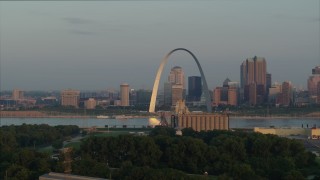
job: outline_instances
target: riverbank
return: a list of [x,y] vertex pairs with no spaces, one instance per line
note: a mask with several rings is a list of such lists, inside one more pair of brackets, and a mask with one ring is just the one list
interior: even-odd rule
[[[92,119],[97,118],[97,116],[87,115],[67,114],[60,114],[56,112],[50,112],[30,111],[0,111],[0,118],[68,118],[73,119],[71,118],[84,119]],[[308,114],[300,115],[294,115],[296,116],[290,115],[284,115],[280,114],[280,115],[265,116],[249,115],[229,114],[230,119],[231,118],[244,119],[296,119],[300,118],[317,119],[317,117],[320,121],[320,112],[313,112]],[[130,115],[128,119],[134,119],[147,118],[156,117],[153,115],[143,115],[145,116],[137,115]]]
[[[50,112],[32,111],[0,111],[0,118],[80,118],[84,119],[93,118],[97,118],[97,115],[87,115],[69,114],[64,114],[57,112]],[[122,115],[120,116],[124,119],[142,118],[146,118],[155,117],[150,115],[151,116],[131,115],[126,115],[122,117]],[[105,118],[100,118],[103,119]]]
[[309,119],[319,119],[320,121],[320,116],[313,116],[315,117],[309,116],[267,116],[269,117],[261,116],[229,116],[230,119],[249,119],[247,120],[253,119],[258,120],[256,119],[261,119],[265,120],[270,119],[302,119],[300,118]]

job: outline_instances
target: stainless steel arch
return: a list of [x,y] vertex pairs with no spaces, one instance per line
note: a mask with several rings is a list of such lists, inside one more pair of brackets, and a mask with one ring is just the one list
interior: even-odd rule
[[164,67],[167,62],[169,57],[173,52],[181,50],[187,52],[192,56],[196,63],[200,72],[202,81],[203,92],[205,96],[207,109],[207,112],[211,113],[212,111],[211,104],[211,100],[206,80],[201,66],[198,60],[194,54],[190,51],[184,48],[178,48],[171,51],[163,58],[161,63],[158,69],[154,83],[149,109],[149,112],[153,113],[155,110],[156,99],[158,91],[159,84],[162,72]]

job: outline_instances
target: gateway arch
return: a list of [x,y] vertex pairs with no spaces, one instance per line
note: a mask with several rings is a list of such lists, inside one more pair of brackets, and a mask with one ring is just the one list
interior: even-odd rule
[[162,60],[157,72],[152,92],[150,104],[149,109],[150,114],[155,112],[156,99],[158,91],[159,84],[161,76],[163,69],[167,62],[171,54],[176,51],[185,51],[189,53],[192,56],[196,63],[200,72],[202,81],[202,87],[206,102],[207,110],[207,112],[211,113],[212,111],[211,104],[211,100],[206,80],[201,66],[198,60],[194,54],[190,51],[184,48],[178,48],[169,52]]

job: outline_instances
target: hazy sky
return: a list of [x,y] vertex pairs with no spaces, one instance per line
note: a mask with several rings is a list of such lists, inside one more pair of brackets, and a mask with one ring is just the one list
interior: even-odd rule
[[[108,88],[118,88],[121,83],[129,83],[132,88],[152,88],[155,75],[162,58],[172,49],[180,47],[189,49],[197,56],[203,68],[210,89],[222,84],[223,80],[227,77],[234,81],[239,81],[240,65],[246,58],[256,56],[265,57],[267,62],[267,71],[272,74],[272,81],[282,82],[289,79],[296,87],[305,87],[312,68],[320,64],[320,25],[319,0],[273,0],[261,1],[251,0],[243,1],[219,0],[205,1],[162,1],[70,1],[0,2],[0,60],[1,90],[9,90],[16,88],[27,90],[58,90],[69,88],[84,90],[102,90]],[[199,75],[196,65],[191,56],[186,53],[177,51],[171,56],[161,79],[166,79],[171,67],[178,65],[184,69],[186,76]]]

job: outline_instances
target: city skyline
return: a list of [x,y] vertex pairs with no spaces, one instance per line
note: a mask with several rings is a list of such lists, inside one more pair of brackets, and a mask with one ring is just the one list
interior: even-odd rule
[[[119,2],[111,1],[101,2],[0,2],[0,58],[1,78],[0,90],[10,90],[18,88],[24,90],[60,90],[68,88],[83,90],[100,90],[112,87],[119,87],[120,82],[127,82],[133,89],[152,89],[156,69],[164,55],[172,49],[181,47],[189,49],[196,55],[202,65],[210,90],[222,83],[225,78],[240,82],[239,69],[241,62],[250,57],[257,56],[266,58],[268,73],[272,73],[272,82],[291,81],[295,87],[307,89],[307,80],[311,73],[310,69],[320,64],[319,45],[319,1],[280,1],[261,2],[247,1],[238,2],[232,1],[213,1],[182,2],[185,6],[181,7],[181,1],[168,2],[160,1],[144,2],[136,1],[123,1]],[[187,54],[181,53],[175,53],[164,70],[164,74],[168,74],[170,68],[176,65],[184,69],[186,76],[199,76],[195,65]]]

